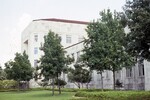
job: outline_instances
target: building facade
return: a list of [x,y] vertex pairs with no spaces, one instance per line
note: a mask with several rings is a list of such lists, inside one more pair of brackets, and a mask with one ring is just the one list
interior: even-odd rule
[[[21,51],[27,51],[25,52],[29,55],[29,59],[30,61],[32,66],[35,67],[37,66],[37,62],[40,58],[43,53],[39,48],[40,48],[44,41],[44,36],[47,35],[50,30],[57,34],[61,37],[61,43],[64,48],[77,43],[83,40],[83,38],[86,38],[87,36],[85,29],[87,26],[88,22],[78,21],[71,20],[57,19],[53,18],[51,19],[42,19],[34,20],[26,27],[22,33],[21,40]],[[37,85],[38,84],[33,84],[36,82],[31,82],[30,86],[32,87],[36,87]]]
[[[116,71],[115,75],[117,76],[115,78],[117,83],[118,80],[120,82],[122,86],[121,89],[130,90],[150,90],[150,63],[148,61],[140,59],[140,60],[136,61],[138,62],[133,66],[128,68],[123,68],[122,70]],[[67,54],[71,56],[73,55],[75,59],[75,63],[76,62],[82,53],[83,46],[83,42],[81,42],[70,46],[66,48]],[[113,87],[113,73],[110,71],[109,70],[105,70],[102,74],[103,78],[103,87],[106,89],[112,89]],[[89,85],[89,88],[101,88],[101,75],[99,74],[95,71],[93,71],[92,76],[92,80]],[[69,88],[71,88],[75,86],[71,83],[66,86]]]
[[[82,42],[84,38],[87,38],[87,34],[85,30],[88,24],[88,22],[70,20],[58,19],[51,18],[53,19],[43,19],[33,20],[28,26],[22,33],[21,42],[21,47],[22,52],[25,51],[29,55],[29,59],[31,63],[32,66],[35,67],[37,66],[37,62],[40,58],[43,53],[39,48],[40,48],[44,41],[44,36],[47,35],[50,30],[57,34],[61,37],[61,43],[67,52],[67,55],[73,56],[75,58],[75,62],[76,62],[82,53],[83,46],[83,42]],[[118,80],[122,85],[124,89],[143,90],[150,90],[150,63],[144,60],[145,61],[139,61],[136,65],[129,69],[130,68],[124,68],[121,70],[116,72],[116,81]],[[113,75],[111,71],[107,70],[103,72],[103,80],[104,88],[111,89],[113,88]],[[93,71],[92,76],[92,80],[89,85],[89,88],[101,88],[101,76],[95,71]],[[71,88],[77,88],[74,84],[68,81],[67,74],[62,74],[61,78],[68,82],[67,83],[66,87]],[[38,86],[34,80],[31,80],[30,85],[30,87],[36,87]],[[74,66],[74,63],[71,65],[70,66]]]

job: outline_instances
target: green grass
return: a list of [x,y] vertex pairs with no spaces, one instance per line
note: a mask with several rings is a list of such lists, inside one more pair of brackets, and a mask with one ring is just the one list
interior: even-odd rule
[[60,95],[58,95],[58,91],[57,93],[56,91],[54,96],[51,95],[51,91],[43,90],[41,91],[33,91],[19,92],[0,92],[0,100],[67,100],[71,99],[74,94],[73,92],[62,92],[62,94]]

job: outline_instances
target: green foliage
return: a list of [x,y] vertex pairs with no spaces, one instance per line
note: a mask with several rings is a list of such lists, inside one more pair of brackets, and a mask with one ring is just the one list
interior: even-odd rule
[[28,57],[24,51],[23,55],[19,54],[21,53],[16,53],[16,58],[15,56],[14,61],[9,61],[6,63],[5,64],[5,71],[7,74],[7,79],[13,79],[20,82],[21,81],[30,81],[28,80],[32,79],[32,75],[33,69],[32,71],[31,65],[28,59]]
[[[84,50],[82,50],[86,53],[82,56],[84,61],[89,65],[92,70],[97,70],[98,72],[102,72],[105,70],[111,70],[114,74],[113,73],[113,78],[115,78],[115,71],[121,70],[123,68],[121,67],[131,66],[133,62],[134,59],[125,51],[125,36],[124,27],[122,26],[120,17],[119,17],[117,12],[112,13],[109,9],[106,12],[105,10],[99,13],[101,18],[96,21],[94,21],[88,25],[87,29],[86,30],[88,35],[88,39],[85,40]],[[115,82],[115,79],[114,80]],[[115,89],[115,86],[114,87]]]
[[125,34],[124,29],[120,23],[120,19],[117,16],[117,12],[111,13],[110,10],[105,11],[105,10],[100,13],[101,17],[97,22],[93,22],[88,25],[87,31],[89,39],[88,38],[85,42],[85,47],[84,52],[85,50],[85,55],[84,59],[89,61],[92,69],[97,69],[95,70],[102,71],[107,69],[110,70],[115,71],[119,70],[124,66],[130,65],[130,64],[132,61],[131,57],[125,52],[124,45]]
[[17,86],[17,82],[13,80],[0,80],[0,89],[4,89],[15,88]]
[[91,80],[92,79],[91,75],[91,71],[90,71],[87,69],[83,68],[83,65],[77,64],[74,65],[74,69],[72,68],[70,68],[68,75],[69,80],[74,83],[76,83],[74,84],[78,86],[79,89],[81,87],[80,84],[84,84],[84,83],[88,84]]
[[[48,80],[52,79],[52,83],[54,83],[54,78],[55,79],[59,79],[58,78],[61,74],[66,68],[66,66],[68,62],[66,57],[65,56],[65,52],[60,42],[61,42],[61,40],[59,36],[53,32],[51,31],[49,31],[48,35],[44,36],[44,45],[40,48],[44,53],[45,54],[41,57],[40,62],[40,66],[36,69],[41,71],[40,72],[39,74],[35,74],[39,76],[39,77],[43,76],[43,81],[50,81]],[[54,95],[54,84],[53,85],[53,91],[52,95]],[[60,88],[60,86],[58,83],[58,87]],[[61,94],[61,91],[60,92]]]
[[[59,84],[57,83],[59,83],[60,86],[63,87],[67,84],[64,80],[58,79],[56,79],[54,84],[57,85]],[[58,81],[59,81],[59,82],[58,82]]]
[[4,69],[2,69],[1,65],[0,67],[0,80],[5,80],[7,76],[6,75],[6,71],[5,73]]
[[[83,89],[73,88],[62,88],[61,91],[66,92],[98,92],[102,90],[103,89],[89,89],[81,88]],[[48,88],[42,87],[38,87],[40,88],[31,88],[25,91],[41,91],[45,90],[52,91],[52,88],[46,87]],[[1,89],[0,92],[4,92],[15,91],[19,91],[17,89],[11,88],[6,88],[8,89],[4,88],[6,89]],[[102,91],[114,91],[111,89],[105,89]],[[53,89],[56,91],[59,91],[59,89],[57,88]]]
[[[66,81],[59,79],[55,79],[54,84],[55,85],[57,86],[59,84],[60,87],[63,87],[67,84]],[[53,85],[53,81],[52,83],[49,85]]]
[[149,100],[150,96],[150,92],[144,92],[130,91],[109,91],[105,92],[77,92],[75,95],[75,96],[80,97],[85,97],[85,99],[83,100],[92,100],[90,99],[97,100]]
[[39,83],[37,84],[43,87],[50,86],[49,82],[47,81],[41,81],[36,83]]
[[44,53],[44,54],[40,60],[40,64],[41,63],[39,67],[39,68],[41,71],[41,75],[43,75],[45,79],[45,80],[49,80],[49,79],[57,77],[58,73],[60,75],[65,65],[65,57],[64,53],[65,53],[63,49],[61,44],[60,43],[60,39],[58,35],[53,32],[50,31],[47,36],[44,37],[44,44],[41,48],[41,49]]
[[74,57],[70,57],[68,54],[65,59],[65,63],[66,63],[63,69],[63,73],[68,73],[69,71],[69,66],[68,65],[72,64],[74,61]]
[[149,36],[150,30],[150,1],[148,0],[127,0],[127,1],[124,7],[124,14],[122,14],[122,20],[126,21],[126,23],[130,31],[127,36],[127,51],[133,55],[131,56],[139,57],[139,56],[144,58],[145,59],[150,60],[150,49],[149,51],[150,43],[150,34]]

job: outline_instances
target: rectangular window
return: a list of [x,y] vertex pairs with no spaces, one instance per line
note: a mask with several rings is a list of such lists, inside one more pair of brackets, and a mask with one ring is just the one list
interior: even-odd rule
[[68,35],[66,37],[66,43],[71,43],[71,37],[72,36]]
[[34,60],[34,67],[37,67],[38,65],[38,60]]
[[34,35],[34,41],[37,42],[38,40],[38,35]]
[[109,77],[109,73],[107,69],[106,71],[106,79],[110,78]]
[[139,76],[144,76],[145,72],[144,74],[144,66],[143,62],[138,62],[138,64]]
[[100,80],[101,82],[101,75],[102,74],[98,73],[96,78],[97,78],[98,83]]
[[34,50],[34,54],[38,54],[38,47],[35,47]]
[[126,68],[126,77],[132,77],[132,68]]
[[62,37],[61,34],[58,34],[58,36],[60,40],[60,43],[62,41]]

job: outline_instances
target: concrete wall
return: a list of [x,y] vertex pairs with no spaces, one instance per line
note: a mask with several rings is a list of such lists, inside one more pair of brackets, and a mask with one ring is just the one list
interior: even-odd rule
[[145,70],[145,90],[150,90],[150,62],[149,62],[145,60],[144,62]]

